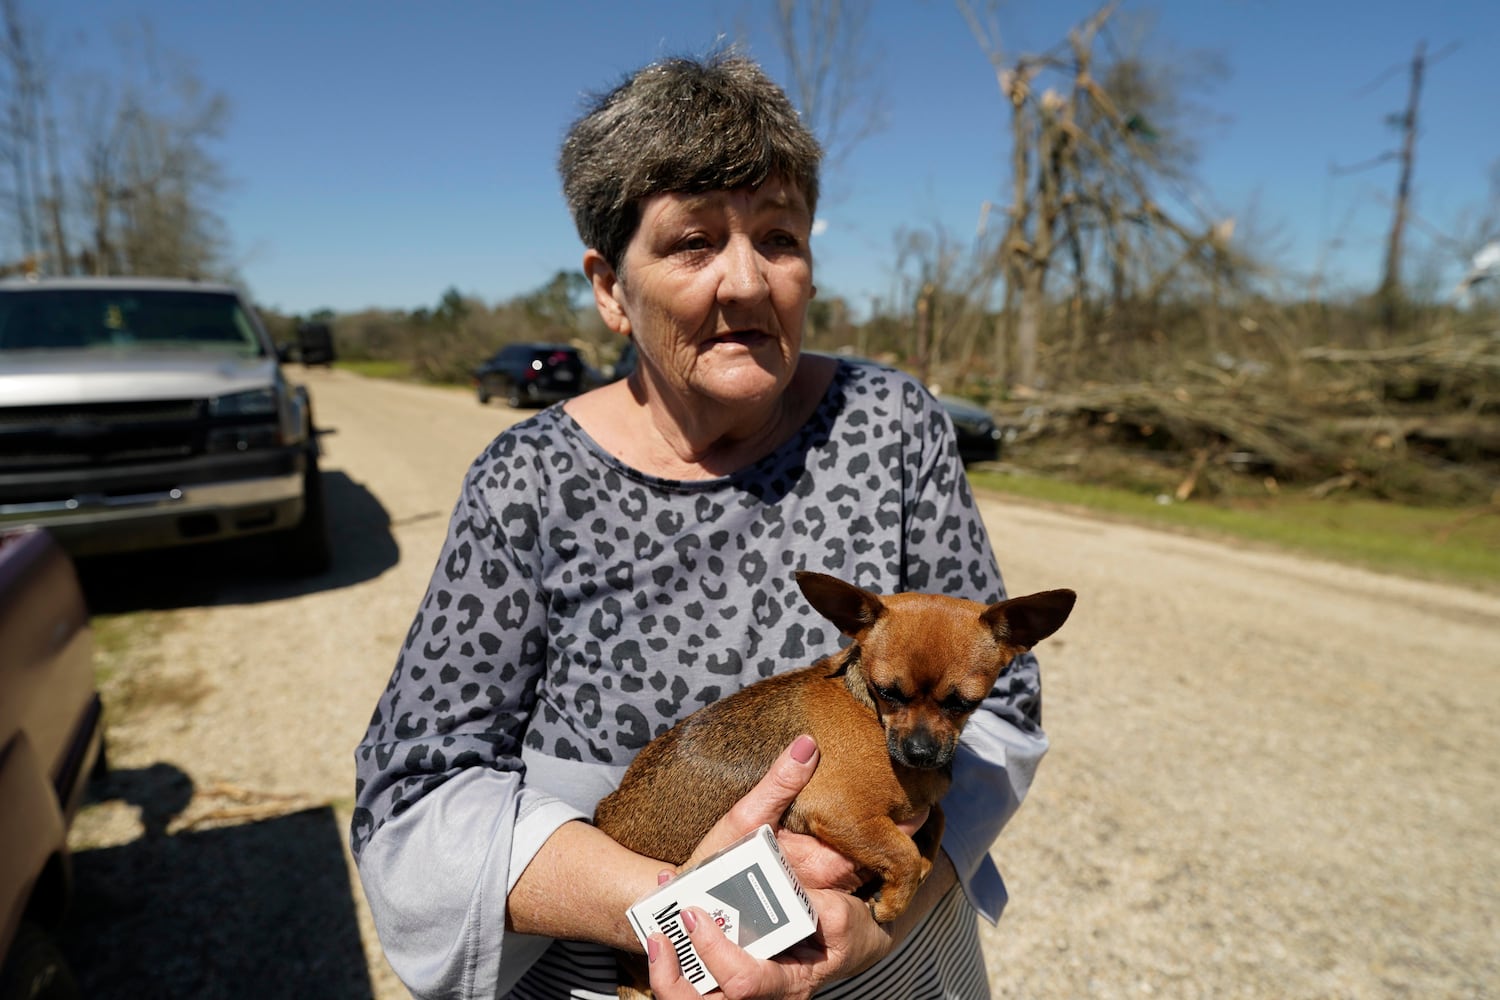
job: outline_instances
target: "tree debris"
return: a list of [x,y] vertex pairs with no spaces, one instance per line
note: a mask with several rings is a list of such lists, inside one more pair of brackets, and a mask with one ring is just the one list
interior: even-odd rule
[[1301,488],[1314,497],[1357,489],[1386,499],[1485,503],[1500,485],[1500,341],[1491,336],[1364,350],[1322,347],[1303,349],[1297,371],[1268,368],[1253,375],[1234,374],[1203,364],[1183,366],[1173,386],[1134,382],[1032,394],[999,407],[1013,445],[1083,436],[1091,447],[1114,446],[1178,469],[1173,495],[1180,501],[1201,493],[1231,492],[1226,476],[1243,476],[1250,485],[1273,479],[1279,489]]

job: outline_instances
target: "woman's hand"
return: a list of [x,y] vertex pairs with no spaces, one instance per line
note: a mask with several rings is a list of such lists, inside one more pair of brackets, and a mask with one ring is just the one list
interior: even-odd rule
[[[797,874],[806,889],[827,888],[853,893],[870,880],[871,873],[855,866],[851,860],[814,837],[778,829],[777,838],[782,852]],[[910,820],[896,824],[907,836],[914,836],[929,816],[931,810],[924,810]]]
[[[830,979],[847,977],[871,965],[891,949],[891,936],[874,922],[866,903],[848,894],[865,881],[851,861],[812,838],[781,832],[777,836],[819,915],[819,928],[813,936],[772,960],[757,960],[729,941],[702,911],[684,910],[684,922],[695,948],[720,984],[720,995],[737,1000],[753,997],[806,997]],[[810,780],[818,762],[817,744],[810,736],[801,736],[781,754],[762,780],[713,827],[684,867],[692,866],[763,824],[776,825],[794,798]],[[674,950],[663,936],[656,935],[649,944],[652,987],[661,1000],[695,1000],[697,990],[681,977]],[[913,833],[924,816],[909,824]]]
[[[736,803],[709,831],[683,866],[683,870],[692,867],[764,824],[779,827],[780,820],[791,803],[810,780],[818,764],[820,753],[812,736],[802,735],[797,738],[778,758],[756,786]],[[800,838],[816,845],[814,837]],[[778,839],[792,835],[779,832]]]
[[[831,979],[854,976],[879,960],[927,915],[956,883],[956,874],[946,854],[939,854],[933,871],[910,907],[887,928],[876,925],[862,902],[848,894],[818,889],[809,893],[821,917],[818,933],[769,962],[759,962],[728,941],[715,922],[700,910],[690,907],[683,913],[693,946],[720,984],[719,990],[710,996],[741,999],[752,997],[805,998]],[[696,1000],[698,989],[682,977],[675,950],[663,935],[655,935],[648,944],[651,983],[658,1000]]]
[[[772,766],[764,778],[719,821],[702,840],[682,869],[695,865],[763,824],[769,824],[777,829],[778,845],[807,890],[823,888],[854,892],[868,880],[868,873],[860,871],[849,859],[812,836],[779,829],[779,822],[789,805],[811,778],[820,757],[813,737],[804,735],[797,738]],[[928,818],[929,810],[925,810],[897,827],[912,837]]]
[[[760,998],[783,1000],[805,1000],[828,981],[847,977],[867,968],[890,950],[890,936],[872,920],[867,904],[851,895],[833,890],[811,890],[809,896],[820,918],[816,934],[771,960],[757,960],[729,940],[710,917],[697,907],[687,907],[681,915],[694,949],[720,985],[706,996],[737,1000]],[[697,988],[682,977],[674,948],[663,934],[652,935],[647,945],[651,986],[658,1000],[698,1000]]]

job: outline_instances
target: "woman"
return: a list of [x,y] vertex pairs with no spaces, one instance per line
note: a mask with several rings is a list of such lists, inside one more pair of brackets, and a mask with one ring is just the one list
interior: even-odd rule
[[[922,589],[995,602],[1004,590],[942,410],[915,381],[890,370],[800,354],[805,312],[814,293],[809,239],[818,191],[819,149],[782,92],[746,59],[726,55],[648,65],[598,101],[567,135],[560,166],[599,313],[611,329],[634,340],[640,362],[630,378],[550,408],[502,433],[469,469],[433,578],[361,748],[352,845],[391,965],[418,996],[613,996],[611,946],[640,949],[622,914],[656,884],[662,865],[622,849],[586,821],[641,745],[693,710],[767,674],[805,664],[838,648],[837,632],[803,601],[792,574],[801,567],[832,573],[880,593]],[[860,880],[847,861],[808,838],[782,837],[820,912],[818,939],[770,963],[751,960],[708,926],[693,933],[730,996],[806,996],[828,984],[826,996],[973,996],[987,993],[973,914],[997,919],[1005,891],[986,851],[1017,805],[1044,750],[1036,663],[1021,658],[968,726],[948,801],[943,855],[915,905],[894,926],[878,927],[850,891]],[[774,821],[817,766],[816,746],[800,738],[699,848],[702,855],[762,821]],[[697,995],[676,978],[675,958],[653,946],[652,980],[662,998]]]

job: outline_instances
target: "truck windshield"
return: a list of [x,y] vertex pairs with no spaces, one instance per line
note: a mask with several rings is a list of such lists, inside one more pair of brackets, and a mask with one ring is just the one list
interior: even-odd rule
[[264,352],[257,331],[233,294],[179,290],[67,288],[0,292],[0,352],[68,350],[216,350],[256,356]]

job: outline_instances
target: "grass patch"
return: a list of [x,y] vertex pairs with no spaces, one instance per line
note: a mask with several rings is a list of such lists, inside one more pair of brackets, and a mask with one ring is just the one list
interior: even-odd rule
[[341,815],[352,815],[356,804],[356,800],[354,796],[350,795],[333,796],[327,799],[325,804],[337,813]]
[[355,361],[337,361],[336,367],[366,377],[415,381],[408,362],[398,360],[357,360]]
[[93,637],[95,682],[109,716],[115,720],[132,719],[144,713],[166,708],[176,710],[191,709],[214,689],[201,673],[183,673],[164,663],[159,652],[164,634],[172,627],[172,614],[160,612],[114,614],[106,613],[92,615],[90,621]]
[[333,367],[370,378],[404,381],[419,385],[469,390],[473,386],[467,378],[453,380],[422,377],[413,370],[411,363],[406,361],[385,359],[387,360],[366,360],[336,361]]
[[102,689],[111,688],[118,679],[122,665],[130,662],[138,649],[153,646],[159,639],[163,624],[157,615],[95,613],[89,617],[94,647],[94,669],[96,685]]
[[1363,499],[1314,499],[1293,495],[1223,501],[1159,502],[1156,497],[1122,489],[1063,481],[1036,476],[972,469],[968,477],[975,488],[1112,516],[1156,527],[1256,543],[1390,573],[1500,590],[1500,510],[1494,507],[1462,508],[1419,508]]

